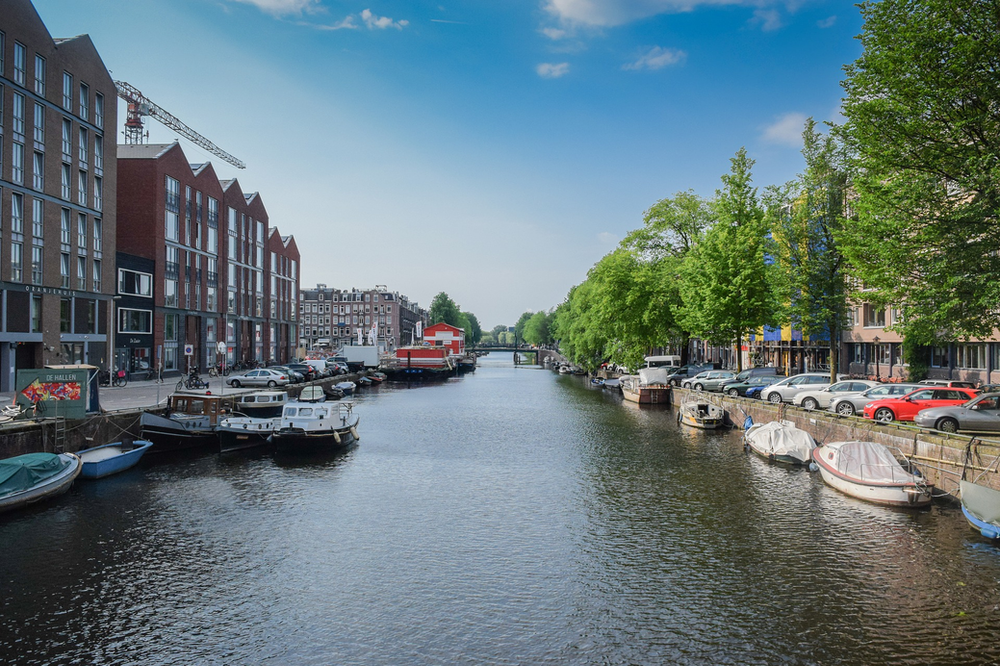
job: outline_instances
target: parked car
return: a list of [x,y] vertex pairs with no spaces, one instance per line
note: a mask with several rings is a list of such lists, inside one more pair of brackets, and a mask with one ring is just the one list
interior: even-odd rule
[[337,375],[344,374],[348,373],[348,368],[345,362],[330,360],[332,359],[327,359],[326,364],[333,374]]
[[912,421],[919,411],[929,408],[960,405],[976,397],[977,393],[974,389],[960,388],[927,387],[915,390],[903,396],[896,398],[887,398],[874,401],[865,405],[864,410],[864,417],[886,423],[894,420],[905,421]]
[[304,382],[305,378],[303,374],[291,369],[286,366],[278,365],[268,367],[279,372],[283,372],[287,374],[291,384],[296,384]]
[[923,409],[913,418],[916,425],[927,428],[933,428],[945,432],[954,433],[960,430],[988,432],[1000,432],[1000,393],[993,392],[981,395],[974,399],[961,405]]
[[793,400],[794,404],[808,410],[823,409],[828,409],[835,398],[848,394],[858,394],[880,385],[879,382],[867,380],[849,380],[835,383],[823,389],[803,391],[795,395]]
[[784,378],[767,387],[761,391],[761,399],[774,403],[791,402],[798,393],[809,390],[816,390],[826,388],[831,384],[829,373],[804,373]]
[[704,371],[716,369],[713,364],[689,364],[668,372],[667,381],[671,386],[681,386],[682,382]]
[[849,394],[836,396],[830,406],[829,410],[844,416],[852,416],[862,413],[865,405],[876,400],[889,397],[899,397],[921,387],[917,384],[882,384],[858,394]]
[[721,387],[723,391],[728,393],[727,388],[729,384],[740,383],[746,382],[751,378],[759,376],[768,376],[776,378],[772,381],[777,381],[778,377],[777,367],[758,367],[754,368],[748,368],[736,374],[732,379],[724,381]]
[[264,386],[272,388],[279,386],[287,386],[289,383],[288,375],[270,368],[265,368],[247,371],[244,375],[232,375],[225,380],[227,384],[234,387],[251,386]]
[[[745,381],[735,382],[731,381],[724,383],[722,391],[733,397],[741,396],[752,397],[758,397],[761,390],[777,381],[781,378],[776,375],[759,375],[747,378]],[[751,390],[755,391],[753,395],[749,394]]]
[[733,372],[720,370],[711,370],[700,373],[689,379],[682,382],[682,387],[692,389],[698,391],[719,391],[721,383],[736,376]]
[[924,385],[957,388],[965,388],[976,389],[976,384],[969,381],[954,380],[934,379],[926,379],[918,382],[918,384]]
[[287,367],[300,373],[305,377],[305,381],[311,381],[317,378],[315,369],[304,363],[289,363]]

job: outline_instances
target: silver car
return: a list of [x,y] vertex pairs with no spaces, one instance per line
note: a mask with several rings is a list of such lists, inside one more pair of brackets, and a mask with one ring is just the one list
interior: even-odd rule
[[685,388],[689,388],[698,391],[721,391],[721,385],[722,383],[735,377],[735,373],[728,371],[712,370],[700,373],[693,377],[684,381],[682,385]]
[[851,416],[862,413],[866,404],[875,400],[901,396],[922,387],[917,384],[882,384],[858,394],[853,394],[835,397],[828,409],[843,416]]
[[809,390],[816,390],[826,388],[831,384],[829,373],[803,373],[798,375],[787,377],[767,387],[761,391],[761,399],[777,404],[783,402],[791,402],[798,393]]
[[288,375],[282,372],[267,368],[261,369],[251,370],[242,375],[231,376],[227,378],[226,383],[233,387],[252,386],[265,386],[270,388],[288,385],[289,381]]
[[828,409],[835,398],[848,394],[858,394],[881,384],[877,382],[868,380],[849,380],[835,383],[823,389],[802,391],[796,395],[793,400],[794,404],[808,410],[821,409]]
[[931,428],[950,433],[954,433],[960,430],[969,431],[994,432],[1000,432],[1000,393],[989,393],[981,395],[963,405],[938,407],[921,410],[914,418],[914,423],[920,427]]

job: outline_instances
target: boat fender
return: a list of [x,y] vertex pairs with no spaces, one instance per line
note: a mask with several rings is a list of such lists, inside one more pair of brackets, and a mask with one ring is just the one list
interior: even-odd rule
[[678,426],[681,422],[682,418],[681,410],[678,410],[677,417],[676,417]]
[[819,466],[814,462],[810,462],[808,466],[809,471],[814,473],[819,471]]
[[354,426],[351,426],[350,431],[355,440],[359,440],[360,438],[356,429]]
[[334,439],[337,444],[341,444],[341,437],[339,432],[334,431],[333,434]]

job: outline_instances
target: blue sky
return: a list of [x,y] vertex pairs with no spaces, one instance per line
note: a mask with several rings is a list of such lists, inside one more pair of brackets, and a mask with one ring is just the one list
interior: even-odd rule
[[[742,145],[756,162],[753,179],[759,188],[793,179],[802,167],[799,138],[805,117],[838,121],[843,66],[860,56],[860,15],[853,3],[822,0],[631,0],[515,0],[470,2],[282,0],[34,0],[53,37],[90,34],[114,78],[128,83],[248,165],[239,171],[182,139],[181,144],[192,163],[211,160],[222,178],[238,177],[245,191],[260,191],[272,224],[295,236],[302,254],[302,287],[320,282],[343,288],[387,285],[428,306],[435,293],[446,291],[463,309],[475,313],[484,327],[513,323],[522,311],[553,308],[628,231],[642,225],[642,212],[658,200],[686,189],[711,197]],[[172,142],[175,133],[149,120],[150,142]]]

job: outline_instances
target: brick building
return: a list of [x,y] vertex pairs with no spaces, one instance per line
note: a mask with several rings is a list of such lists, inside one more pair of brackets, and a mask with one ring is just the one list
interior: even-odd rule
[[53,39],[29,0],[3,0],[0,28],[0,227],[3,233],[0,254],[0,390],[11,390],[17,368],[41,367],[46,364],[83,362],[107,365],[109,306],[113,293],[116,226],[116,157],[114,146],[117,119],[116,88],[91,39],[85,35],[64,39]]
[[346,345],[357,344],[359,331],[365,344],[368,344],[367,335],[373,324],[378,324],[378,346],[384,350],[411,343],[414,339],[418,321],[427,322],[427,312],[405,296],[381,286],[367,290],[343,290],[331,288],[319,283],[315,288],[302,290],[300,302],[300,343],[306,350],[323,349],[335,349]]

